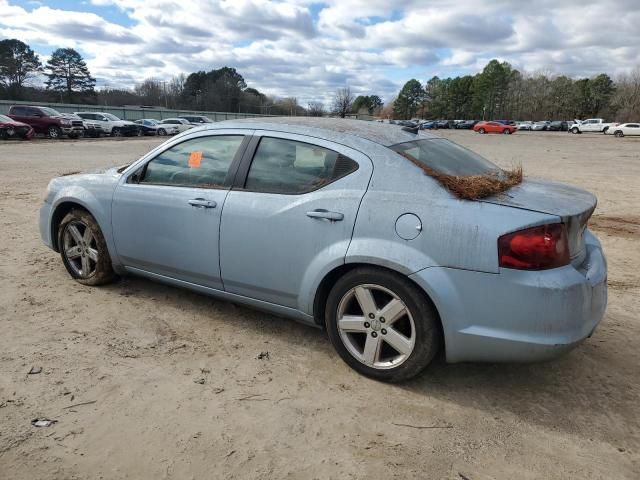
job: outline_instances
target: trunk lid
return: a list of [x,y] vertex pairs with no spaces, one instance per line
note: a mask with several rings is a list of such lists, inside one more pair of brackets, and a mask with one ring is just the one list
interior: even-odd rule
[[571,260],[574,265],[581,263],[584,253],[584,232],[588,221],[596,207],[597,200],[594,195],[582,189],[558,183],[535,179],[526,179],[520,184],[499,195],[479,200],[484,202],[529,210],[559,216],[567,228]]

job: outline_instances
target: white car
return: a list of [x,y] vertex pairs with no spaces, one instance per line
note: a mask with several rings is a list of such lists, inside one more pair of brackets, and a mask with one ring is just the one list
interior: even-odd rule
[[102,132],[107,135],[116,136],[135,136],[140,135],[140,130],[134,122],[119,119],[119,118],[112,114],[103,112],[73,112],[79,117],[92,123],[100,126]]
[[178,128],[179,132],[183,132],[193,127],[193,125],[187,120],[183,118],[166,118],[168,119],[163,119],[159,121],[159,125],[169,125],[174,126]]
[[152,135],[154,134],[159,136],[174,135],[179,133],[179,129],[176,125],[168,124],[161,124],[159,120],[153,119],[139,119],[141,120],[136,120],[136,124],[142,128],[143,134],[148,135]]
[[533,122],[529,121],[524,121],[522,122],[518,122],[516,125],[517,130],[532,130]]
[[604,133],[618,137],[629,136],[640,136],[640,123],[624,123],[622,124],[612,124]]

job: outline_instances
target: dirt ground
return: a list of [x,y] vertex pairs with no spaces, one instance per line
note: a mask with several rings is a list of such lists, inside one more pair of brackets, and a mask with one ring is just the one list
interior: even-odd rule
[[[568,355],[549,363],[530,365],[467,364],[447,365],[439,360],[417,379],[402,385],[386,385],[359,376],[337,357],[323,332],[256,311],[136,278],[126,278],[103,288],[84,287],[71,280],[57,254],[44,247],[38,235],[37,216],[47,182],[57,174],[132,161],[159,143],[156,139],[0,142],[0,479],[194,479],[211,478],[256,479],[396,478],[401,479],[640,479],[640,240],[640,139],[539,132],[484,136],[463,130],[440,133],[503,165],[522,163],[525,173],[582,186],[596,193],[600,203],[590,225],[603,242],[609,261],[610,302],[607,315],[594,336]],[[58,421],[48,428],[35,428],[30,422],[39,416]],[[41,374],[27,374],[32,367],[42,367]]]

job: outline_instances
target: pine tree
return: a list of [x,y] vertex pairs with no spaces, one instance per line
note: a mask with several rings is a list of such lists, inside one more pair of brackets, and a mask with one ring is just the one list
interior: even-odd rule
[[28,45],[16,39],[6,39],[0,41],[0,83],[6,90],[8,94],[8,98],[20,99],[23,87],[28,80],[37,74],[42,71],[42,65],[38,57]]
[[47,70],[46,75],[48,79],[46,83],[47,89],[66,93],[66,100],[70,102],[72,101],[74,93],[89,94],[95,94],[94,89],[96,81],[91,75],[87,66],[81,55],[75,49],[69,48],[55,50],[46,65]]

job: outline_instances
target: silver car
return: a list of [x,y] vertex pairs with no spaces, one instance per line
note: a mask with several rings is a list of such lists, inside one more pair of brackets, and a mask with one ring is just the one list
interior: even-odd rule
[[60,254],[70,275],[84,285],[101,285],[120,275],[133,274],[243,304],[326,329],[339,355],[355,370],[380,380],[401,381],[420,373],[443,347],[447,361],[530,361],[548,359],[570,349],[592,334],[604,314],[607,296],[605,259],[600,244],[586,225],[596,205],[596,197],[581,189],[529,178],[504,194],[477,201],[459,200],[420,167],[459,177],[499,171],[496,165],[450,141],[416,130],[389,129],[385,124],[351,119],[274,119],[223,122],[196,128],[174,137],[128,166],[52,179],[39,215],[42,240]]

